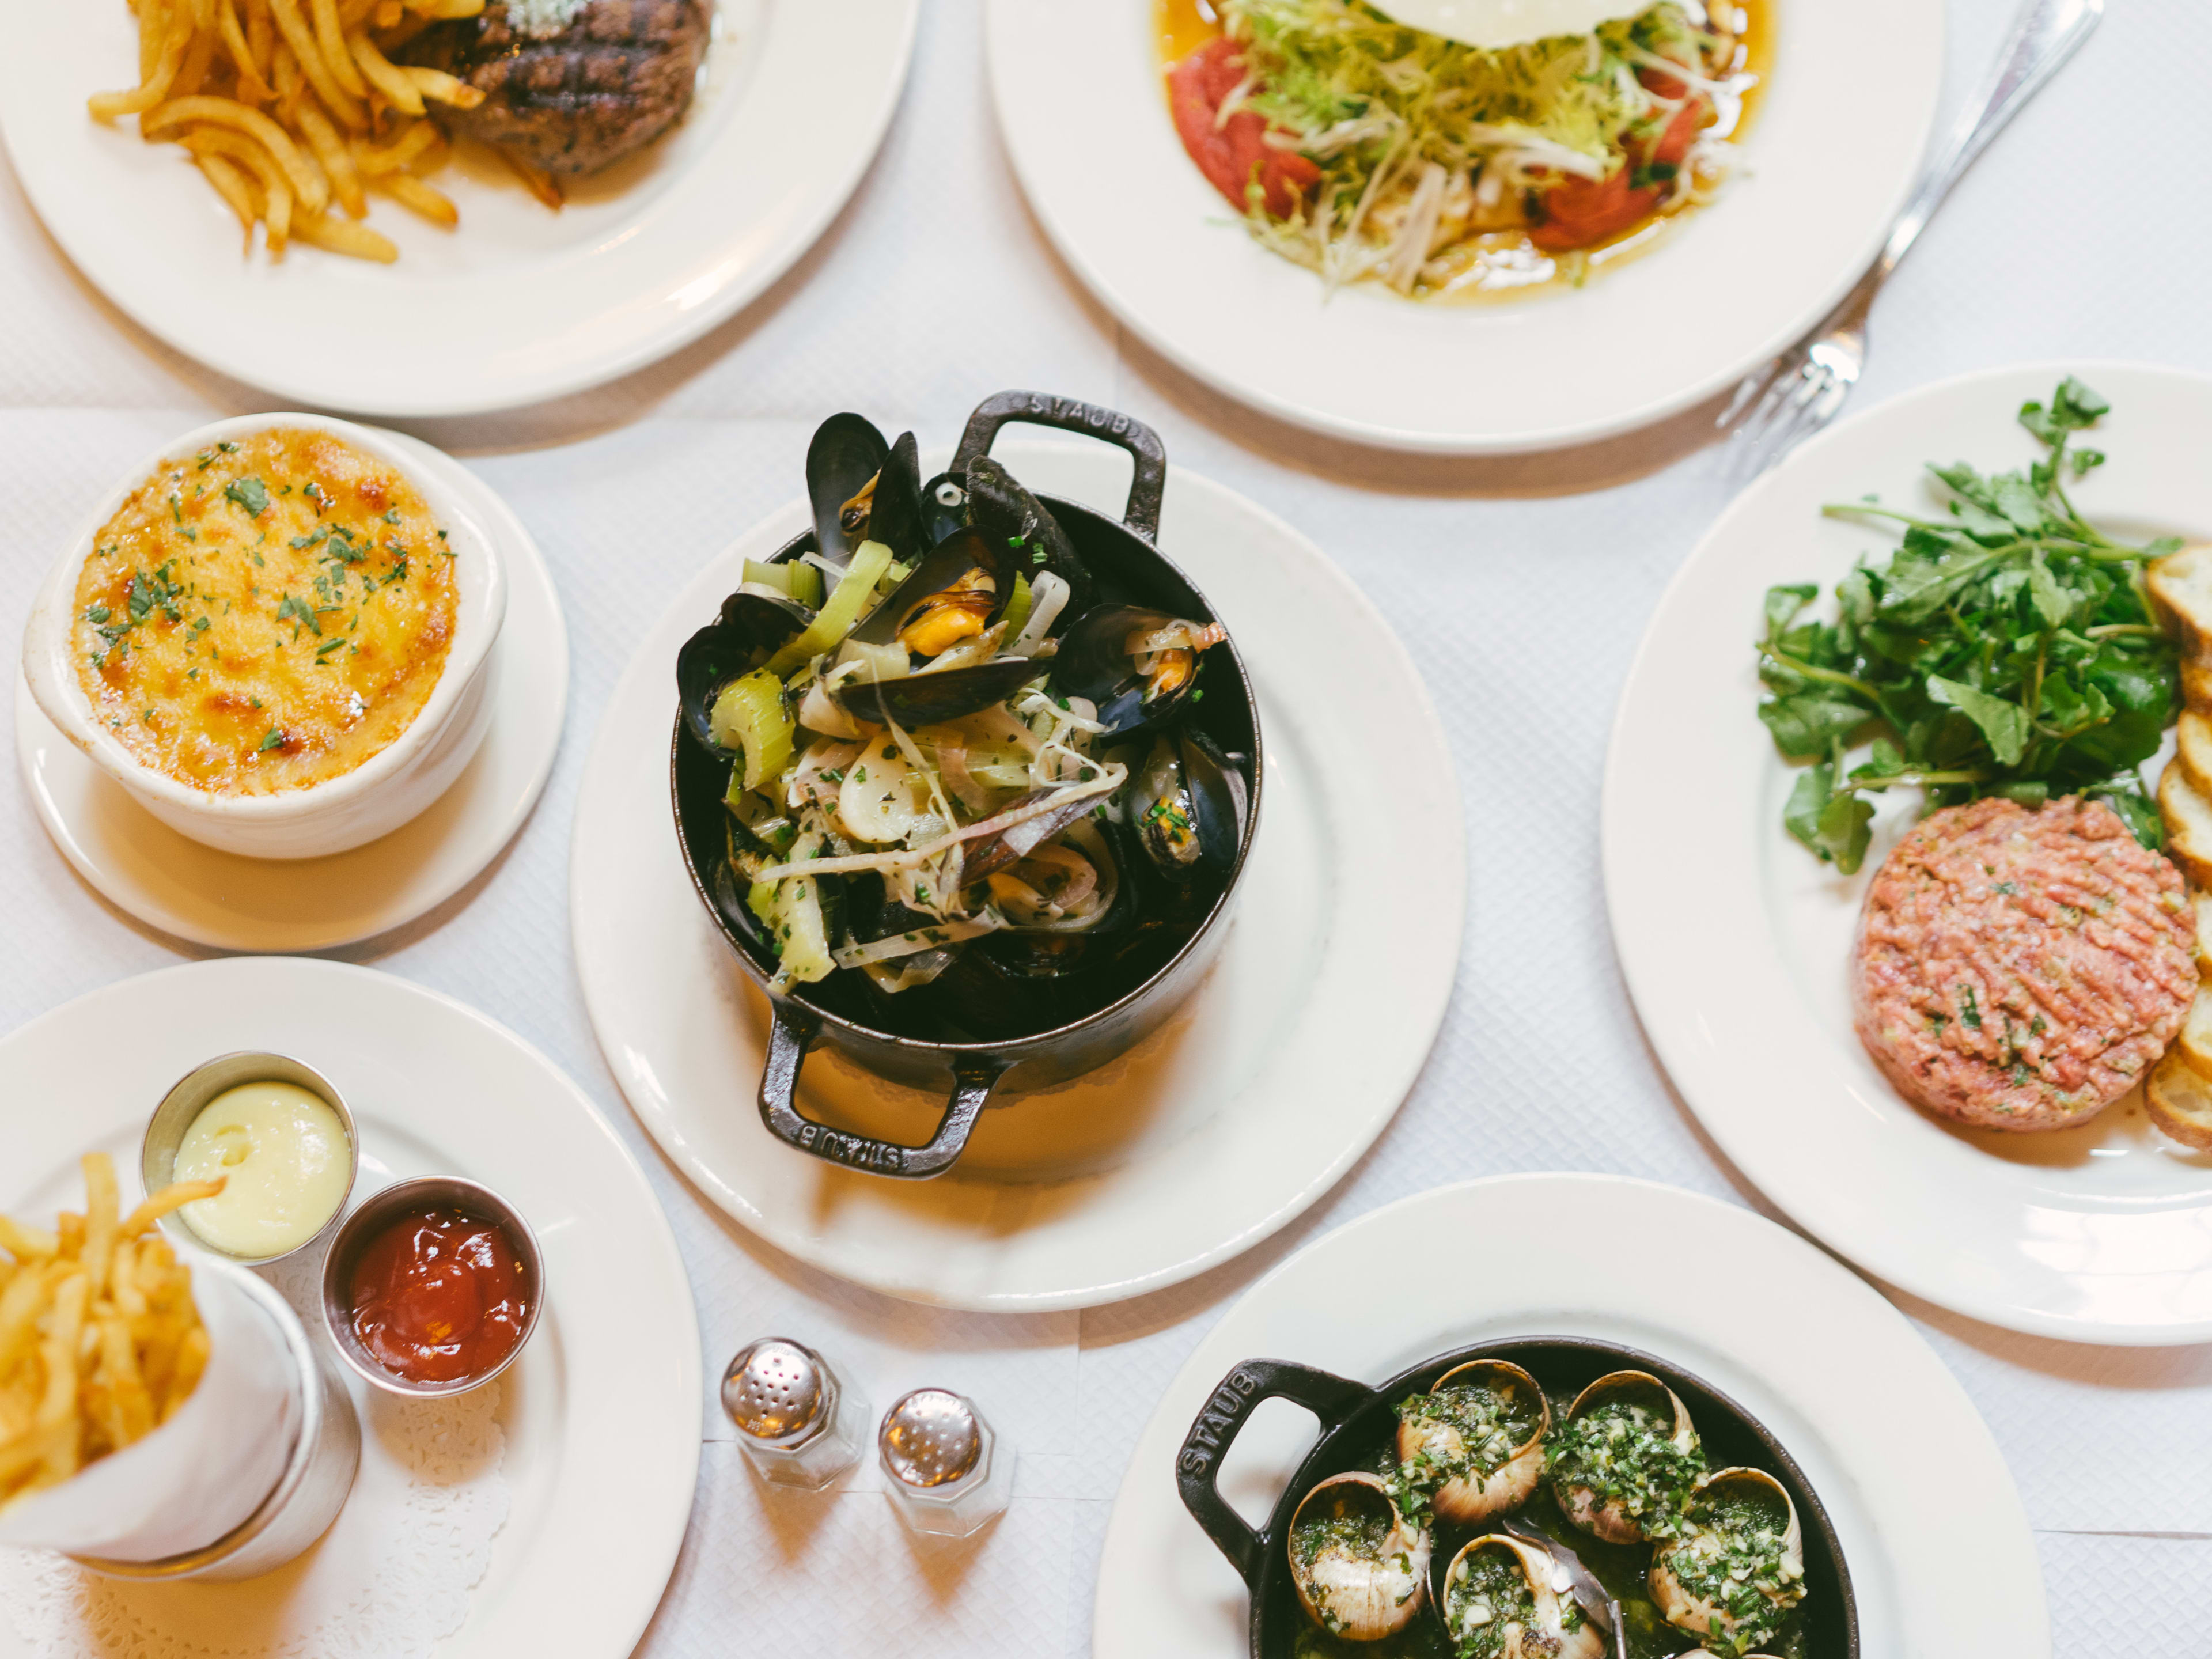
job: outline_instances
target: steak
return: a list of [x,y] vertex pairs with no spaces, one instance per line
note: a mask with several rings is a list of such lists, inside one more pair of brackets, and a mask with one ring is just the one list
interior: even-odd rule
[[1863,915],[1853,982],[1855,1020],[1862,1042],[1891,1082],[1918,1106],[1968,1124],[2017,1132],[2058,1128],[2085,1121],[2129,1090],[2148,1071],[2181,1027],[2196,992],[2195,921],[2179,871],[2166,858],[2141,846],[2109,807],[2070,796],[2036,808],[1992,798],[1932,813],[1900,842],[1875,877]]
[[441,108],[440,116],[453,132],[499,145],[546,172],[574,175],[597,171],[652,143],[682,117],[690,104],[711,34],[708,0],[588,0],[566,27],[551,36],[536,37],[511,25],[506,3],[493,3],[477,16],[441,23],[409,44],[405,61],[452,73],[486,94],[484,101],[471,110]]

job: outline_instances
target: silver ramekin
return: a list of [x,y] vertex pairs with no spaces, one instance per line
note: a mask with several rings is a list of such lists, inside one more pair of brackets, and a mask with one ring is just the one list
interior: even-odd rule
[[[530,1342],[544,1310],[546,1291],[543,1258],[536,1235],[520,1211],[489,1188],[460,1177],[428,1176],[398,1182],[366,1199],[342,1224],[325,1259],[322,1279],[322,1301],[326,1326],[339,1357],[362,1378],[381,1390],[406,1398],[440,1398],[467,1392],[490,1382],[513,1364]],[[416,1383],[392,1374],[366,1351],[353,1330],[349,1287],[353,1269],[365,1247],[392,1221],[408,1210],[453,1208],[501,1226],[507,1235],[530,1287],[530,1307],[520,1338],[507,1357],[490,1370],[472,1377],[441,1383]]]
[[175,1159],[183,1138],[201,1111],[217,1096],[240,1084],[265,1081],[289,1082],[314,1093],[334,1110],[347,1136],[349,1163],[346,1188],[332,1214],[314,1235],[291,1250],[268,1256],[240,1256],[219,1249],[192,1230],[188,1220],[178,1211],[161,1217],[159,1225],[170,1235],[215,1256],[251,1266],[266,1265],[306,1250],[331,1234],[344,1217],[359,1171],[360,1142],[354,1118],[339,1091],[318,1071],[295,1058],[271,1053],[239,1052],[221,1056],[195,1068],[171,1087],[151,1116],[142,1145],[141,1175],[147,1194],[152,1194],[174,1182]]

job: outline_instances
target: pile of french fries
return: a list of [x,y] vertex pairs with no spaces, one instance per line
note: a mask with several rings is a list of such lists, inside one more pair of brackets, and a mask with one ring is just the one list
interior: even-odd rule
[[[291,238],[350,257],[389,263],[398,257],[394,243],[364,223],[371,190],[389,197],[435,224],[452,228],[459,217],[452,200],[425,181],[448,159],[447,139],[428,112],[431,103],[467,109],[483,101],[482,92],[442,70],[393,64],[391,55],[433,22],[480,14],[486,0],[133,0],[139,32],[141,85],[89,99],[91,115],[105,122],[135,114],[146,140],[177,142],[240,221],[250,255],[255,224],[264,226],[269,255],[280,260]],[[505,158],[540,199],[557,208],[561,196],[552,179],[511,156]]]
[[222,1181],[173,1184],[121,1217],[114,1168],[105,1153],[82,1158],[88,1199],[84,1214],[63,1213],[51,1233],[0,1217],[0,1509],[21,1497],[65,1481],[92,1462],[144,1437],[176,1413],[194,1391],[209,1359],[210,1340],[192,1298],[190,1272],[153,1228],[161,1217],[186,1203],[221,1193]]

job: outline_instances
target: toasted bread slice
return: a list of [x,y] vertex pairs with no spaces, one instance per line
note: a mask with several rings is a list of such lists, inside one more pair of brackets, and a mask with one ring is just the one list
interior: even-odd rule
[[2166,619],[2179,628],[2189,653],[2212,657],[2212,544],[2202,544],[2185,548],[2150,564],[2147,581],[2154,605]]
[[2168,763],[2158,786],[2157,799],[2166,832],[2168,853],[2196,887],[2212,888],[2212,800],[2197,789],[2179,758]]
[[2197,928],[2197,961],[2201,973],[2212,975],[2212,892],[2199,890],[2191,894]]
[[2169,1052],[2179,1052],[2212,1087],[2212,985],[2200,985],[2178,1039]]
[[2185,654],[2179,664],[2181,685],[2185,703],[2192,709],[2212,713],[2212,658],[2199,658]]
[[2212,1150],[2212,1083],[2189,1064],[2178,1049],[2170,1050],[2151,1071],[2145,1091],[2146,1104],[2154,1125],[2170,1138],[2197,1150]]
[[2185,710],[2177,723],[2177,756],[2197,793],[2212,801],[2212,716],[2192,709]]

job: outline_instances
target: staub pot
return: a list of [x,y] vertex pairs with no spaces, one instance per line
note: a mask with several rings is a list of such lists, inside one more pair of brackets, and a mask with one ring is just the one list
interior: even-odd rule
[[[1207,655],[1204,699],[1188,720],[1224,752],[1244,758],[1249,805],[1227,879],[1201,914],[1142,938],[1117,958],[1116,971],[1070,980],[1034,1028],[1001,1036],[945,1035],[849,983],[848,973],[782,993],[768,989],[777,961],[728,865],[726,790],[730,764],[700,742],[679,714],[674,723],[670,777],[678,838],[693,885],[744,972],[768,992],[774,1018],[757,1101],[764,1123],[778,1139],[813,1156],[872,1174],[912,1179],[939,1176],[959,1158],[982,1110],[1005,1094],[1065,1081],[1106,1064],[1164,1024],[1194,991],[1221,949],[1260,820],[1264,768],[1257,711],[1249,677],[1232,638]],[[1136,604],[1205,623],[1217,615],[1184,573],[1155,546],[1167,466],[1158,434],[1132,417],[1077,401],[1021,391],[988,398],[970,416],[951,470],[956,478],[1010,424],[1027,422],[1096,438],[1127,451],[1134,461],[1133,483],[1119,521],[1062,497],[1039,498],[1070,537],[1096,582],[1100,600]],[[799,1109],[798,1085],[803,1059],[817,1042],[890,1082],[947,1092],[949,1105],[927,1144],[909,1146],[849,1133],[809,1119]],[[797,557],[817,545],[811,531],[779,550],[777,560]]]

